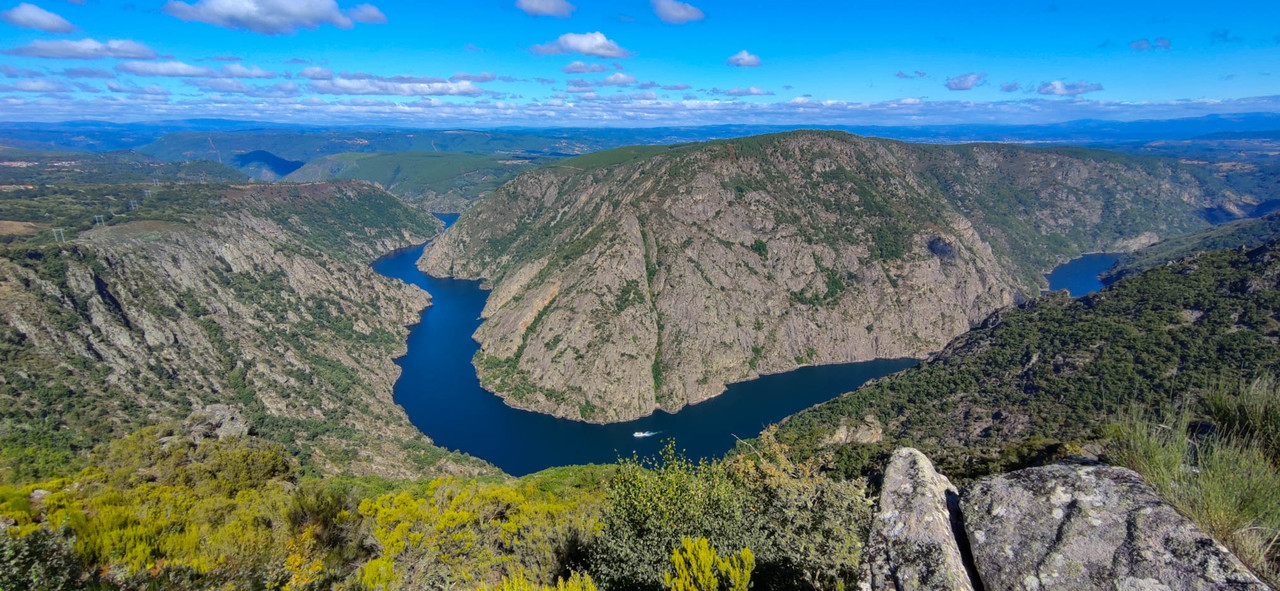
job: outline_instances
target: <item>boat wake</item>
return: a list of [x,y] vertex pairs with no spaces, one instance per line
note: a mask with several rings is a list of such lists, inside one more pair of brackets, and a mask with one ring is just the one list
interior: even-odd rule
[[638,431],[633,433],[633,437],[638,438],[645,438],[654,436],[661,433],[661,431]]

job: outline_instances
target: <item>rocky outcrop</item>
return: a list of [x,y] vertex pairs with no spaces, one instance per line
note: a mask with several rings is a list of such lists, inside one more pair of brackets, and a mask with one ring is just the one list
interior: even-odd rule
[[512,405],[572,419],[611,423],[678,408],[721,394],[729,383],[807,365],[929,355],[994,311],[1042,288],[1044,269],[1079,252],[1108,249],[1206,225],[1196,212],[1223,197],[1175,164],[1149,166],[1087,151],[1060,152],[1005,146],[920,146],[827,132],[798,132],[679,147],[648,147],[595,154],[520,175],[469,210],[425,252],[419,267],[432,275],[487,279],[492,290],[475,337],[482,344],[476,367],[484,385]]
[[967,489],[961,503],[977,569],[988,591],[1019,590],[1140,589],[1146,591],[1253,589],[1260,591],[1269,589],[1227,550],[1154,494],[1153,490],[1132,470],[1108,466],[1066,464],[1027,469],[984,480]]
[[958,493],[947,478],[937,473],[928,459],[916,449],[902,448],[895,452],[885,471],[883,489],[864,558],[864,570],[859,589],[894,589],[898,591],[974,591],[955,531],[958,524],[953,517],[954,506]]
[[244,416],[241,408],[229,405],[215,404],[206,407],[193,413],[183,424],[197,444],[208,438],[215,438],[219,440],[231,437],[243,437],[250,434],[250,427]]
[[1095,464],[1061,464],[1031,468],[981,480],[967,487],[950,506],[944,500],[955,491],[922,454],[912,449],[899,449],[886,470],[882,496],[866,554],[862,588],[870,591],[918,589],[976,589],[989,591],[1114,590],[1172,591],[1177,590],[1269,590],[1235,556],[1158,497],[1139,475],[1127,469]]

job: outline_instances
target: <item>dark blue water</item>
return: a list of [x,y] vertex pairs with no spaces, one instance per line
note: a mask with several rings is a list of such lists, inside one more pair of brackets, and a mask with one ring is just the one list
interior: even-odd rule
[[[915,365],[915,360],[880,360],[863,363],[810,367],[731,385],[723,395],[672,414],[662,412],[628,423],[598,426],[510,408],[497,397],[481,388],[470,360],[479,347],[472,338],[487,296],[476,281],[429,278],[414,266],[423,251],[421,246],[389,254],[372,265],[377,272],[425,288],[432,296],[432,306],[422,313],[421,323],[411,328],[406,356],[397,361],[404,371],[395,388],[395,398],[418,428],[441,446],[481,458],[516,476],[560,465],[610,462],[633,453],[647,456],[659,451],[668,438],[690,458],[717,458],[733,447],[737,438],[755,437],[764,427],[799,411],[854,389],[866,381]],[[652,438],[635,438],[634,432],[660,432]],[[449,224],[457,216],[441,217]]]
[[1084,255],[1057,267],[1046,276],[1052,291],[1066,289],[1072,297],[1078,297],[1092,293],[1101,289],[1106,286],[1099,280],[1098,276],[1112,267],[1119,258],[1117,254],[1100,253]]

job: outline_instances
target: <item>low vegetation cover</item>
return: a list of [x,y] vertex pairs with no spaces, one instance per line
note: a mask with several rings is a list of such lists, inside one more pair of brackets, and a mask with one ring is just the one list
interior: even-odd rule
[[251,436],[204,439],[173,423],[147,428],[97,449],[88,468],[71,477],[0,487],[0,588],[69,589],[121,588],[198,589],[580,589],[611,588],[709,590],[852,588],[872,506],[860,481],[837,482],[821,476],[817,463],[794,464],[767,434],[758,441],[754,452],[721,462],[690,464],[668,448],[661,468],[629,458],[615,465],[557,468],[519,479],[450,477],[419,481],[344,478],[320,480],[302,475],[296,461],[280,445]]
[[[728,460],[689,463],[668,446],[659,463],[626,458],[613,465],[556,468],[518,479],[448,477],[416,481],[342,477],[321,480],[304,474],[283,446],[251,436],[205,438],[174,423],[147,428],[95,450],[90,466],[72,477],[0,487],[0,589],[348,589],[352,590],[471,589],[490,591],[589,591],[599,589],[668,589],[678,591],[854,588],[874,505],[864,480],[834,480],[819,461],[794,462],[770,429]],[[1280,483],[1275,425],[1280,413],[1280,386],[1268,377],[1249,383],[1223,382],[1159,413],[1135,412],[1105,430],[1105,460],[1137,470],[1165,497],[1274,584],[1277,580],[1280,509],[1273,492]]]

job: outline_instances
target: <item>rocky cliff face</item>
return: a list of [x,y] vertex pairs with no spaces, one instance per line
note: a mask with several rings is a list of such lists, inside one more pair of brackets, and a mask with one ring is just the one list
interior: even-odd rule
[[[4,435],[22,440],[54,439],[77,449],[152,422],[180,419],[211,404],[230,405],[261,436],[285,443],[322,471],[407,477],[479,463],[439,451],[413,427],[391,397],[399,369],[392,360],[403,351],[406,328],[430,302],[426,292],[377,275],[366,264],[376,253],[422,241],[435,227],[427,222],[405,224],[406,230],[359,220],[358,211],[373,204],[395,209],[395,198],[361,184],[339,183],[284,187],[211,188],[209,197],[225,204],[225,214],[203,214],[183,219],[133,221],[91,229],[69,244],[10,250],[0,260],[0,290],[6,358],[0,389],[7,410],[0,417]],[[316,211],[343,230],[319,236],[308,225]]]
[[[958,505],[949,510],[943,499],[949,485],[917,450],[898,449],[885,474],[885,485],[867,553],[874,572],[883,574],[864,580],[864,590],[946,590],[980,588],[990,591],[1119,589],[1166,590],[1270,590],[1223,546],[1158,498],[1138,474],[1126,469],[1093,464],[1061,464],[1021,470],[975,482],[959,494]],[[942,527],[952,522],[963,523],[963,529]]]
[[477,337],[483,348],[475,363],[485,386],[519,407],[595,422],[621,421],[701,401],[723,392],[726,383],[812,364],[925,356],[991,312],[1041,288],[1040,272],[1067,256],[1204,225],[1197,212],[1229,197],[1172,164],[1079,150],[1046,151],[991,145],[948,147],[913,145],[826,132],[801,132],[690,146],[634,148],[591,155],[521,175],[467,213],[424,254],[420,268],[434,275],[489,279],[492,290]]

